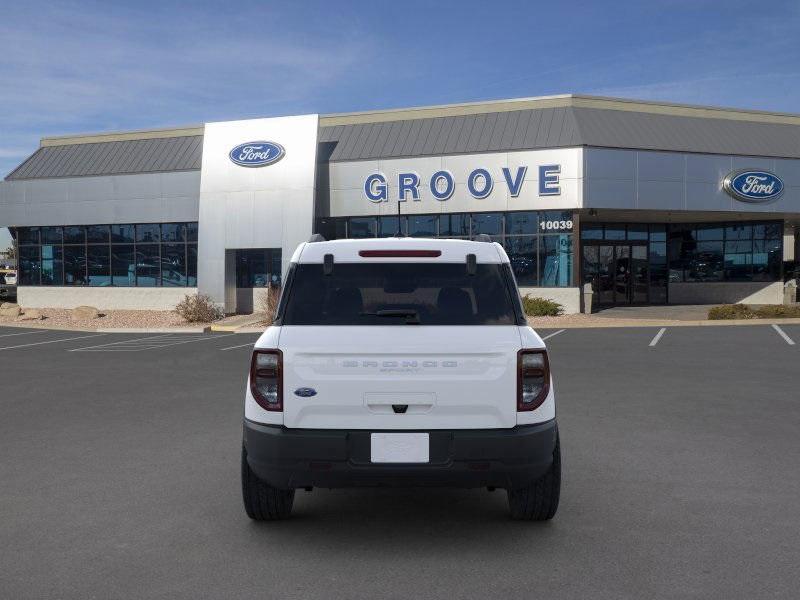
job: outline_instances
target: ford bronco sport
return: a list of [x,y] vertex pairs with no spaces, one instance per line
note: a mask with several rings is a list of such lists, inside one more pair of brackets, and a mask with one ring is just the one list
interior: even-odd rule
[[545,343],[527,324],[508,257],[500,244],[484,241],[408,238],[320,241],[301,244],[293,254],[274,322],[255,343],[246,393],[241,467],[244,504],[248,516],[261,521],[289,517],[296,489],[362,486],[437,486],[506,488],[512,518],[542,521],[553,517],[558,507],[560,487],[560,451],[553,386]]

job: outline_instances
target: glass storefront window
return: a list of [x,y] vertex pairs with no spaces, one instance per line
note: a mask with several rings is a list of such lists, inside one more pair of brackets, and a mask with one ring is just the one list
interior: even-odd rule
[[[466,239],[481,234],[488,234],[491,240],[501,244],[506,250],[519,285],[523,287],[537,286],[568,287],[573,285],[572,237],[575,228],[572,211],[566,210],[551,211],[527,211],[476,213],[459,213],[403,215],[404,234],[416,237],[432,237]],[[392,215],[377,217],[325,217],[317,221],[317,229],[328,239],[333,239],[330,232],[338,232],[337,237],[359,238],[393,236],[397,229],[397,217]],[[559,223],[558,227],[542,232],[539,226],[543,222]],[[602,236],[602,224],[598,230]]]
[[746,224],[739,223],[730,225],[725,228],[725,240],[745,240],[752,239],[753,235],[753,229],[751,224]]
[[161,229],[161,242],[181,242],[185,241],[185,224],[181,223],[171,223],[169,224],[162,224]]
[[160,285],[160,246],[157,244],[136,244],[136,266],[137,286],[155,287]]
[[604,231],[604,239],[609,240],[626,240],[626,228],[625,224],[605,224]]
[[491,236],[503,235],[503,213],[476,213],[472,215],[472,237],[481,234],[487,234]]
[[186,287],[186,273],[187,269],[186,260],[186,244],[162,244],[161,261],[162,286],[179,287]]
[[[20,246],[19,251],[19,265],[20,269],[19,285],[25,286],[28,285],[40,285],[40,270],[41,266],[40,257],[40,246],[36,245],[34,246]],[[38,228],[36,231],[36,238],[38,241]]]
[[669,226],[669,249],[670,281],[777,281],[781,280],[782,254],[782,238],[783,224],[779,222],[739,222],[723,224],[683,224]]
[[198,242],[198,222],[189,222],[185,223],[186,241],[189,242]]
[[20,251],[20,285],[79,286],[161,286],[161,259],[166,260],[164,285],[195,286],[197,277],[197,223],[175,223],[163,225],[166,236],[177,241],[172,243],[138,242],[133,240],[160,240],[162,224],[134,224],[17,228],[16,233]]
[[572,237],[568,234],[561,235],[547,235],[539,237],[540,244],[539,251],[539,285],[546,287],[567,287],[571,285],[572,277]]
[[649,229],[649,240],[652,242],[666,242],[666,226],[657,224],[650,224]]
[[383,216],[379,218],[378,229],[378,237],[386,237],[405,236],[407,231],[407,219],[404,215],[400,217],[400,226],[398,229],[398,216]]
[[250,288],[265,287],[269,285],[281,285],[281,249],[243,249],[236,251],[236,282],[237,288]]
[[408,235],[412,237],[437,237],[438,233],[438,215],[408,215]]
[[85,244],[86,241],[85,228],[81,226],[68,226],[63,228],[64,244]]
[[[538,233],[538,212],[516,212],[508,213],[506,219],[506,235],[530,234],[534,234]],[[570,214],[570,219],[572,218]]]
[[86,232],[87,242],[91,244],[94,243],[102,243],[106,244],[109,243],[109,225],[93,225],[86,227]]
[[31,245],[40,243],[40,233],[38,227],[26,227],[24,228],[18,228],[17,231],[18,245]]
[[62,227],[42,227],[40,231],[41,231],[41,244],[52,244],[61,245],[63,241],[62,231]]
[[64,260],[64,284],[68,286],[81,286],[87,284],[86,263],[86,245],[78,246],[64,246],[63,252]]
[[377,220],[373,217],[352,217],[349,221],[349,238],[372,238],[376,237],[377,227]]
[[770,239],[772,240],[781,239],[783,234],[783,227],[781,223],[757,223],[753,225],[753,239]]
[[158,243],[160,240],[160,224],[138,224],[136,227],[136,242],[151,243]]
[[594,240],[598,240],[603,239],[603,225],[598,223],[581,223],[581,239]]
[[649,236],[648,226],[645,224],[629,224],[627,227],[627,240],[641,240],[643,241],[648,240]]
[[699,241],[719,241],[723,240],[723,227],[716,225],[705,225],[697,227],[695,231],[694,238]]
[[63,256],[62,247],[59,243],[58,245],[41,245],[41,285],[58,286],[63,285]]
[[191,287],[197,287],[197,244],[187,244],[187,285]]
[[111,285],[110,261],[110,247],[107,245],[89,245],[87,249],[88,285],[96,287],[103,287]]
[[470,221],[469,214],[448,214],[440,216],[440,231],[439,235],[442,237],[467,237],[470,233]]
[[113,245],[111,251],[111,267],[112,285],[123,287],[136,286],[136,267],[134,247],[131,243],[126,245]]
[[111,225],[111,239],[112,243],[134,243],[134,225]]
[[509,257],[512,269],[519,286],[534,286],[538,285],[537,264],[537,236],[508,236],[505,240],[505,249]]

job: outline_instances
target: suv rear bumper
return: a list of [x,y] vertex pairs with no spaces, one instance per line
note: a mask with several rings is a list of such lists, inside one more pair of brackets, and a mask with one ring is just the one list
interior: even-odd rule
[[280,426],[259,424],[246,420],[244,424],[244,443],[249,466],[259,478],[276,488],[390,486],[495,487],[513,489],[527,486],[546,472],[551,465],[558,432],[556,420],[506,429],[482,430],[430,430],[430,462],[423,464],[373,464],[370,460],[370,430],[334,430],[290,429]]

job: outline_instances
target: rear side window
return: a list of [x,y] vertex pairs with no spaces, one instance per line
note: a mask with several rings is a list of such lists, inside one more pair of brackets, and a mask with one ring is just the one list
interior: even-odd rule
[[283,309],[281,323],[287,325],[515,325],[517,320],[511,288],[513,284],[500,264],[478,264],[475,275],[468,275],[465,263],[418,264],[414,263],[335,263],[332,275],[324,275],[322,264],[299,264],[295,267]]

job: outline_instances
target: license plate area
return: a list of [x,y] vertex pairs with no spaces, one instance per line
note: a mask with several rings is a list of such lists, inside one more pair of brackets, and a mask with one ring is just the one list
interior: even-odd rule
[[371,433],[370,438],[370,454],[372,463],[386,464],[399,463],[430,463],[430,437],[428,433]]

